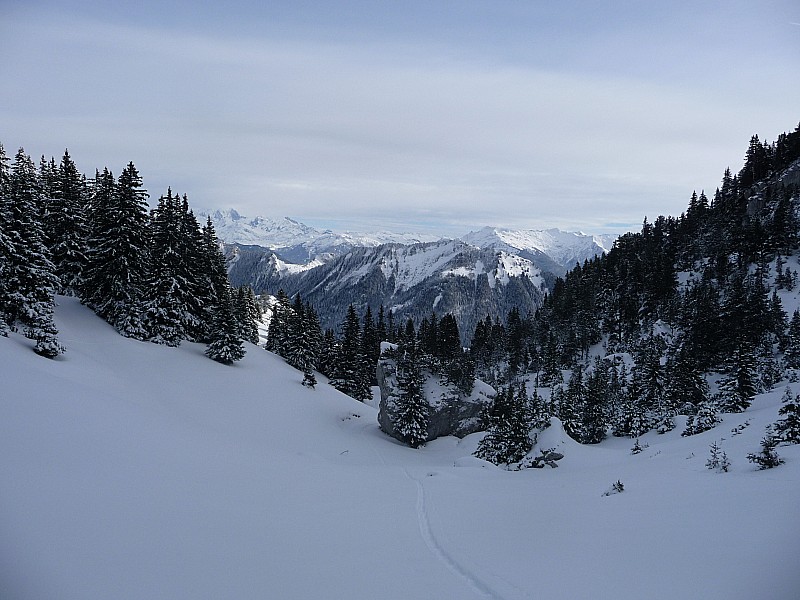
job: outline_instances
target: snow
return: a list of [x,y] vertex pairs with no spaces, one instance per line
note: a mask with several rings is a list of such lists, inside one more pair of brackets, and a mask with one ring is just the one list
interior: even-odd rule
[[606,235],[592,235],[575,232],[568,232],[557,229],[533,230],[516,230],[488,226],[479,230],[471,232],[461,238],[465,242],[480,248],[494,248],[513,254],[523,251],[545,254],[564,267],[570,267],[594,256],[608,251],[612,246],[616,236]]
[[277,218],[258,216],[251,218],[242,215],[232,208],[209,213],[199,212],[198,216],[202,223],[210,215],[218,237],[228,243],[238,243],[248,245],[259,245],[274,250],[303,245],[313,248],[320,255],[342,246],[356,247],[363,246],[371,247],[389,243],[411,244],[438,241],[440,237],[426,234],[398,233],[386,231],[377,231],[368,233],[350,232],[337,233],[330,230],[320,230],[288,217]]
[[487,271],[483,261],[477,260],[473,267],[460,266],[442,271],[441,277],[465,277],[474,280],[483,273],[487,273],[489,287],[494,289],[497,284],[508,285],[511,276],[520,277],[526,277],[531,280],[534,285],[540,288],[544,285],[544,280],[541,275],[541,270],[534,265],[531,261],[516,255],[500,251],[497,255],[497,268]]
[[[482,434],[436,440],[416,451],[380,433],[374,407],[353,401],[321,382],[314,391],[301,386],[302,375],[273,355],[248,344],[248,356],[230,368],[207,359],[196,343],[170,349],[121,337],[74,299],[60,298],[55,318],[68,353],[52,361],[34,355],[31,342],[14,333],[0,341],[0,599],[295,599],[524,598],[705,599],[795,599],[800,588],[799,446],[777,448],[787,464],[769,471],[757,471],[744,455],[758,450],[765,424],[775,421],[783,388],[759,397],[745,414],[727,415],[716,429],[684,439],[676,431],[642,436],[643,453],[631,456],[632,439],[614,437],[596,446],[581,446],[565,435],[557,422],[540,436],[539,447],[555,447],[565,455],[558,468],[509,472],[471,457]],[[732,460],[731,473],[715,473],[705,468],[709,445],[716,441]],[[617,479],[625,484],[624,493],[602,496]]]

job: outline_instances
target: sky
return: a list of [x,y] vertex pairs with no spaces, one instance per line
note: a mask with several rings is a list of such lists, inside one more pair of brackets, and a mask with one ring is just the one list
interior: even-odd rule
[[153,202],[171,186],[197,210],[234,208],[246,216],[288,216],[317,227],[361,231],[384,229],[458,235],[485,225],[610,233],[637,229],[645,216],[681,213],[695,189],[713,193],[726,166],[739,170],[751,134],[769,142],[800,123],[800,4],[795,1],[580,2],[488,1],[324,1],[136,2],[0,0],[0,141],[12,157],[20,146],[33,156],[61,157],[65,148],[87,175],[106,165],[117,176],[130,160],[138,167]]

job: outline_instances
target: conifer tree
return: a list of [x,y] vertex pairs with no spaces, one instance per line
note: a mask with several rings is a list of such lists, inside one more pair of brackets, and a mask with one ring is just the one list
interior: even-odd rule
[[774,427],[776,436],[782,441],[791,444],[800,444],[800,394],[792,398],[787,399],[779,410],[779,414],[782,418],[777,421]]
[[144,297],[143,324],[149,339],[153,342],[170,346],[178,346],[187,335],[187,330],[190,325],[189,306],[190,284],[182,267],[180,249],[181,240],[180,201],[169,189],[166,196],[161,196],[157,207],[152,213],[149,239],[150,247],[151,267]]
[[720,472],[728,472],[730,467],[730,463],[725,452],[721,450],[715,441],[710,447],[710,456],[706,463],[706,468]]
[[266,345],[265,346],[267,350],[282,356],[285,356],[288,340],[290,323],[289,322],[291,311],[290,301],[283,289],[280,289],[272,306]]
[[361,332],[361,336],[360,343],[362,351],[363,360],[365,361],[365,368],[370,381],[370,385],[378,385],[375,376],[375,366],[378,360],[380,352],[380,341],[370,307],[367,306],[363,319],[363,326]]
[[238,318],[243,339],[255,344],[259,344],[259,334],[258,325],[261,315],[255,297],[254,293],[249,286],[242,286],[235,291],[235,310]]
[[794,369],[800,369],[800,311],[795,310],[789,323],[787,338],[784,356],[787,366]]
[[217,306],[214,311],[214,316],[211,328],[209,332],[209,342],[205,352],[208,357],[223,364],[230,364],[243,358],[246,353],[239,332],[238,323],[234,313],[232,300],[230,296],[229,288],[223,288],[220,293]]
[[756,370],[755,361],[751,350],[739,346],[731,358],[728,375],[724,377],[720,385],[722,396],[722,410],[735,413],[742,412],[748,408],[757,392],[756,385]]
[[585,397],[581,417],[581,430],[580,443],[595,444],[605,439],[608,426],[606,404],[608,397],[608,370],[603,360],[599,357],[595,360],[593,370],[587,378],[585,388]]
[[336,366],[336,357],[338,354],[338,345],[334,333],[332,329],[326,329],[322,337],[320,349],[317,364],[317,370],[330,379],[333,378]]
[[185,193],[179,201],[178,226],[180,232],[177,249],[179,257],[178,267],[180,276],[186,285],[186,290],[183,294],[183,302],[186,308],[184,318],[184,326],[187,338],[193,341],[204,341],[207,326],[206,315],[206,306],[209,302],[210,278],[205,255],[205,243],[202,230],[193,212],[189,207],[188,199]]
[[245,291],[245,300],[247,331],[246,339],[252,343],[257,345],[260,341],[259,326],[262,316],[262,309],[251,286],[246,286]]
[[784,463],[775,450],[780,440],[774,433],[771,426],[767,425],[765,435],[761,442],[761,451],[757,453],[751,453],[746,456],[748,460],[758,465],[760,470],[768,469],[776,467]]
[[394,403],[392,418],[392,424],[400,439],[413,448],[417,448],[425,443],[428,433],[429,406],[423,395],[423,388],[425,380],[420,367],[417,347],[414,341],[404,341],[398,349],[397,374],[397,382],[399,390],[399,394]]
[[544,430],[551,425],[550,420],[552,415],[548,403],[539,395],[537,386],[534,390],[529,402],[529,406],[530,424],[532,429]]
[[680,434],[685,437],[697,434],[713,429],[721,420],[718,416],[718,405],[716,400],[712,397],[699,405],[696,414],[688,417],[685,430]]
[[40,355],[52,358],[63,352],[64,348],[57,340],[57,330],[53,321],[54,294],[59,282],[43,240],[44,236],[36,216],[36,207],[38,196],[37,175],[35,167],[29,156],[20,148],[11,167],[0,212],[4,219],[5,246],[8,253],[3,269],[4,277],[4,297],[0,299],[0,306],[5,314],[4,322],[12,328],[17,320],[23,325],[25,336],[36,341],[35,351]]
[[147,192],[141,188],[142,180],[133,163],[129,163],[115,185],[112,174],[105,168],[95,189],[92,231],[82,299],[121,333],[126,336],[143,339],[147,336],[141,321],[149,266]]
[[286,322],[287,328],[287,332],[284,352],[282,354],[289,365],[301,370],[301,362],[307,362],[306,356],[310,349],[306,346],[305,329],[306,320],[305,313],[305,307],[301,298],[300,294],[297,294],[290,307]]
[[387,342],[390,341],[387,326],[385,313],[383,304],[381,304],[379,309],[376,326],[376,335],[379,344],[383,342]]
[[48,232],[48,242],[56,272],[61,282],[59,292],[68,295],[76,295],[81,287],[83,272],[86,265],[87,238],[88,234],[86,209],[87,199],[87,192],[84,181],[69,154],[66,150],[58,168],[52,167],[51,197],[45,207],[44,224]]
[[683,343],[683,338],[679,336],[677,340],[677,348],[670,351],[664,370],[666,383],[662,404],[658,407],[655,426],[658,432],[662,434],[675,428],[674,418],[682,409],[694,412],[698,406],[708,398],[709,392],[708,383],[699,371],[697,365]]
[[10,295],[11,291],[9,285],[11,258],[13,254],[13,246],[10,236],[11,206],[8,159],[2,144],[0,142],[0,336],[7,336],[11,330],[8,323],[10,308]]
[[202,244],[202,249],[200,253],[200,260],[201,270],[205,275],[206,289],[202,291],[202,311],[200,331],[200,341],[207,341],[216,308],[222,301],[222,297],[227,289],[230,295],[230,287],[224,257],[219,240],[210,217],[209,216],[201,232]]
[[527,399],[524,395],[524,387],[519,390],[510,387],[506,389],[501,388],[496,394],[490,414],[490,419],[488,432],[478,445],[475,456],[496,464],[509,464],[516,463],[522,460],[532,448],[532,441],[530,437],[531,426],[528,413],[526,409]]
[[586,388],[584,377],[583,367],[579,364],[573,371],[569,381],[565,394],[559,396],[559,415],[566,433],[575,440],[580,442],[583,437],[583,421],[582,416],[586,400]]
[[358,400],[364,401],[372,396],[369,384],[369,375],[365,370],[365,362],[360,343],[361,333],[359,320],[354,307],[350,304],[343,326],[343,332],[338,352],[333,376],[331,383],[336,389]]

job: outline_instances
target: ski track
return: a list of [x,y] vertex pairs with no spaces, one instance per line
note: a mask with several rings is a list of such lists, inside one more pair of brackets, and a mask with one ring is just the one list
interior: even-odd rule
[[[417,492],[416,509],[420,533],[430,552],[450,570],[463,579],[477,592],[482,596],[494,600],[506,600],[506,597],[498,592],[454,558],[439,541],[432,530],[426,503],[426,496],[424,487],[421,481],[413,477],[407,469],[403,469],[405,476],[416,484]],[[522,597],[528,598],[526,594],[522,593]]]

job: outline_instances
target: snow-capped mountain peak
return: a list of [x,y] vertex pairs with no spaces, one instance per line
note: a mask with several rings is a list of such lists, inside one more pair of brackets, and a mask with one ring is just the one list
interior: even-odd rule
[[521,230],[487,226],[476,231],[471,232],[461,238],[465,242],[480,248],[493,248],[513,254],[520,254],[529,258],[545,255],[565,270],[597,255],[607,252],[611,247],[616,236],[598,236],[575,232],[568,232],[553,228],[538,230],[531,229]]

